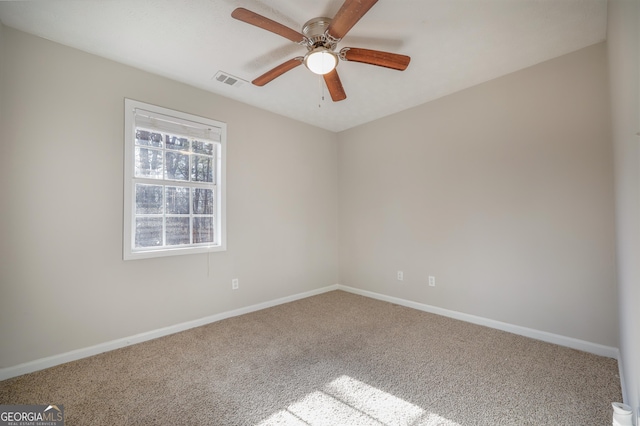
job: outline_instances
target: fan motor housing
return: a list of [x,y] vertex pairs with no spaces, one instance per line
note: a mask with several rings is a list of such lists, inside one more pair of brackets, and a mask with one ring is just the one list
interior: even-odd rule
[[305,23],[302,28],[302,32],[309,41],[309,50],[318,47],[325,47],[334,51],[337,43],[329,39],[325,33],[331,22],[331,18],[325,17],[318,17],[310,20]]

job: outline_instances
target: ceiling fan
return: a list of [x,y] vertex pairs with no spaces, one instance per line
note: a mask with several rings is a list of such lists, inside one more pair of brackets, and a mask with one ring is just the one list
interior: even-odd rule
[[238,8],[233,11],[231,16],[236,19],[282,36],[307,48],[306,55],[293,58],[275,67],[252,81],[254,85],[263,86],[285,73],[304,63],[310,71],[323,76],[329,92],[334,102],[346,99],[346,94],[336,70],[339,61],[350,61],[374,65],[402,71],[406,69],[410,61],[410,56],[374,50],[350,47],[345,47],[336,52],[337,44],[348,32],[370,9],[379,0],[346,0],[333,19],[324,17],[313,18],[304,24],[301,33],[275,21],[244,8]]

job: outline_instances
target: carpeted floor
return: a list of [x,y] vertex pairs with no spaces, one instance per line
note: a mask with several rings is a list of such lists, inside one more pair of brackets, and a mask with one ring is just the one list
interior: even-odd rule
[[340,291],[335,291],[222,321],[191,330],[0,382],[0,404],[64,404],[66,425],[402,425],[560,425],[579,426],[612,424],[611,402],[622,400],[617,362],[610,359]]

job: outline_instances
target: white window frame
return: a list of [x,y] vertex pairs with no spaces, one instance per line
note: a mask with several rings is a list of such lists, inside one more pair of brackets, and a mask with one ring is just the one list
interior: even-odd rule
[[[124,137],[125,142],[124,163],[124,213],[123,256],[124,260],[128,260],[190,254],[226,251],[226,142],[227,134],[226,123],[125,98]],[[220,141],[214,141],[216,149],[215,163],[215,186],[213,186],[215,194],[214,227],[215,242],[207,244],[193,244],[139,248],[135,248],[135,218],[136,212],[135,187],[136,183],[150,183],[158,185],[181,185],[181,181],[172,181],[165,178],[161,179],[151,179],[135,177],[135,166],[136,112],[139,123],[141,114],[152,117],[157,117],[161,125],[181,126],[188,132],[190,128],[195,132],[214,130]],[[176,134],[169,129],[167,133]],[[181,136],[190,136],[183,133]]]

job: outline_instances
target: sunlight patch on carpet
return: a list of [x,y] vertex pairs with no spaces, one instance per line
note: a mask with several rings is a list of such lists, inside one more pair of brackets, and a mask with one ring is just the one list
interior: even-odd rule
[[347,376],[341,376],[326,386],[325,391],[338,398],[355,409],[365,413],[384,424],[391,426],[412,424],[424,414],[425,410],[402,399],[364,383]]
[[257,426],[325,426],[345,425],[374,426],[460,426],[459,424],[432,413],[393,395],[345,375],[344,375],[327,384],[324,389],[308,394],[285,409],[277,412],[262,422]]

